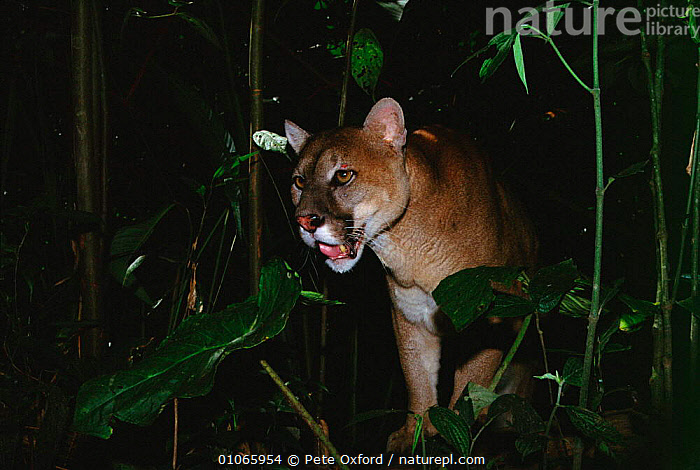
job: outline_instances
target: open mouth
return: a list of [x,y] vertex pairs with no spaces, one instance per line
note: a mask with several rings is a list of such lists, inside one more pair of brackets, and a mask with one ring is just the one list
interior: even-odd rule
[[327,257],[332,260],[335,260],[347,258],[353,259],[357,256],[362,240],[362,238],[355,240],[347,240],[344,244],[336,245],[329,245],[318,241],[319,250]]

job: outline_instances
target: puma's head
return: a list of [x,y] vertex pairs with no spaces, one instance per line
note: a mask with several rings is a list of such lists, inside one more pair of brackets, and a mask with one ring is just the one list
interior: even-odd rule
[[406,133],[402,109],[394,99],[386,98],[379,101],[369,113],[362,128],[342,128],[311,135],[289,120],[284,123],[288,141],[300,158],[292,177],[291,195],[296,209],[295,216],[300,228],[301,237],[308,246],[318,249],[327,258],[326,262],[335,272],[345,272],[351,269],[359,259],[366,244],[370,243],[381,232],[391,227],[405,212],[410,195],[409,182],[405,165],[403,148],[406,142]]

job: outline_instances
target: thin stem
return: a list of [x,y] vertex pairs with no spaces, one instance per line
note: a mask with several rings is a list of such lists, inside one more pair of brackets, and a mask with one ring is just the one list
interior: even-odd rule
[[[691,249],[691,297],[696,299],[700,294],[700,281],[698,272],[700,267],[700,157],[699,145],[696,143],[693,156],[693,166],[691,170],[691,179],[694,183],[691,187],[691,191],[693,195],[693,214],[692,221],[693,225]],[[697,381],[697,371],[700,340],[700,322],[696,315],[691,315],[690,342],[690,375],[693,386]],[[696,135],[700,135],[700,67],[698,73],[697,98]],[[700,60],[700,48],[698,48],[698,60]]]
[[489,391],[494,391],[518,349],[523,339],[534,314],[530,314],[524,318],[523,323],[511,347],[495,374],[489,387]]
[[[251,98],[250,147],[250,152],[257,150],[251,136],[263,127],[263,79],[262,74],[264,14],[264,0],[254,0],[252,5],[249,58],[249,82]],[[249,192],[248,196],[249,210],[249,255],[250,293],[255,296],[258,292],[258,283],[261,271],[262,247],[262,222],[263,212],[262,175],[260,161],[262,157],[259,153],[249,158]]]
[[338,126],[341,127],[344,125],[346,110],[347,98],[347,94],[351,72],[352,54],[352,50],[355,26],[359,0],[353,0],[353,4],[350,23],[347,36],[345,52],[346,56],[345,66],[345,70],[341,92],[341,98],[339,110]]
[[[560,402],[564,383],[558,383],[558,389],[556,401],[550,414],[546,427],[545,432],[545,436],[550,440],[550,432],[551,428],[556,412],[560,407]],[[547,449],[545,448],[543,456],[543,469],[546,470],[547,466]]]
[[173,440],[172,463],[172,469],[175,470],[177,467],[177,459],[178,439],[179,417],[178,412],[179,406],[179,402],[177,396],[173,401],[174,420],[173,427]]
[[307,424],[317,439],[320,440],[334,458],[340,469],[350,470],[347,465],[340,463],[340,455],[323,431],[319,424],[318,424],[294,395],[292,391],[287,387],[279,376],[264,359],[260,363],[275,383],[280,389],[288,402],[297,413]]
[[487,420],[485,424],[482,426],[474,437],[470,445],[470,455],[473,454],[473,450],[476,442],[483,431],[500,415],[496,415]]
[[[545,374],[549,373],[549,369],[547,356],[545,344],[544,339],[544,334],[541,328],[539,314],[535,312],[535,322],[542,350],[544,369]],[[547,381],[548,383],[548,389],[550,397],[550,403],[553,404],[554,402],[553,394],[552,392],[551,381]]]
[[[588,92],[592,93],[592,89],[586,85],[574,71],[563,56],[551,37],[538,29],[529,25],[523,25],[522,28],[525,29],[529,29],[535,32],[537,35],[551,46],[566,69],[579,84]],[[597,29],[594,25],[594,30]]]

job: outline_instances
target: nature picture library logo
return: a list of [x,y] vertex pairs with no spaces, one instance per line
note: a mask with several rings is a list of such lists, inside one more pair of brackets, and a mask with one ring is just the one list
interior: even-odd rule
[[[553,0],[539,7],[525,7],[514,12],[505,7],[486,8],[486,35],[495,35],[495,31],[516,32],[521,35],[538,35],[547,34],[551,36],[557,36],[565,33],[573,36],[593,34],[593,7],[573,8],[567,3],[557,5]],[[700,26],[690,19],[700,17],[700,7],[686,6],[657,5],[642,9],[631,7],[625,7],[621,9],[598,7],[598,34],[602,35],[606,34],[606,26],[610,27],[613,21],[616,29],[625,35],[634,36],[644,32],[649,35],[686,35],[697,37]],[[514,23],[514,16],[520,19]]]

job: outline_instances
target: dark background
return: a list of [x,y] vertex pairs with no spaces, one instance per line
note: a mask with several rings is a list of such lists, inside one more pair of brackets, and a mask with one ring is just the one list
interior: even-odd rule
[[[454,71],[464,60],[487,43],[484,20],[486,7],[506,6],[516,11],[522,2],[411,0],[399,23],[375,2],[362,1],[356,27],[372,29],[384,49],[384,65],[375,97],[391,96],[402,104],[409,129],[437,122],[470,133],[493,157],[498,171],[524,200],[540,234],[543,266],[572,258],[585,275],[592,274],[595,170],[592,97],[575,82],[546,43],[535,39],[523,40],[529,94],[524,91],[510,56],[492,78],[482,82],[477,75],[483,59],[493,55],[493,49]],[[4,2],[0,9],[4,33],[2,45],[3,131],[2,247],[24,245],[21,275],[13,274],[14,258],[3,255],[3,283],[8,335],[15,317],[31,317],[29,340],[12,343],[10,361],[20,356],[36,378],[61,383],[70,398],[84,378],[124,367],[133,347],[164,338],[168,301],[152,311],[112,279],[105,295],[109,347],[103,362],[82,369],[75,365],[71,336],[60,324],[75,317],[78,292],[71,241],[78,230],[75,223],[55,215],[75,206],[70,85],[70,4],[66,1]],[[193,182],[207,184],[220,162],[208,151],[181,91],[172,83],[179,83],[215,112],[230,130],[236,125],[229,98],[236,92],[247,117],[249,92],[247,74],[250,2],[199,1],[181,8],[229,39],[230,75],[225,54],[180,17],[140,18],[127,15],[134,6],[154,16],[174,11],[165,1],[103,1],[102,17],[110,118],[108,238],[121,227],[145,219],[174,201],[179,208],[153,235],[150,248],[166,256],[182,254],[190,234],[186,227],[201,217],[201,202],[192,190]],[[293,448],[283,430],[295,419],[279,410],[281,402],[268,378],[260,373],[256,358],[265,357],[315,409],[322,397],[322,411],[337,447],[377,453],[401,419],[362,422],[352,436],[350,403],[354,393],[357,411],[405,407],[405,392],[393,338],[382,267],[370,252],[349,275],[333,275],[297,238],[290,222],[289,177],[294,164],[279,154],[265,153],[264,257],[281,256],[303,275],[305,289],[320,290],[320,278],[328,279],[330,297],[348,303],[329,310],[326,392],[318,393],[318,309],[295,311],[284,336],[251,351],[232,354],[220,367],[214,390],[209,396],[180,402],[191,462],[209,455],[201,449],[227,448],[202,431],[218,420],[232,420],[242,426],[232,440],[273,442],[271,449]],[[336,125],[344,59],[330,53],[344,44],[351,6],[345,1],[268,1],[266,5],[264,84],[266,129],[283,134],[283,119],[290,119],[312,132]],[[610,25],[601,40],[601,74],[606,177],[648,158],[651,136],[648,95],[638,36],[624,37]],[[644,173],[616,181],[606,192],[603,279],[607,284],[624,277],[624,292],[653,302],[656,290],[654,226],[648,165]],[[695,48],[688,37],[669,38],[663,114],[663,170],[672,258],[675,263],[689,177],[685,174],[695,115]],[[91,440],[69,456],[74,467],[109,460],[135,464],[165,465],[169,458],[171,411],[169,406],[155,424],[146,430],[118,423],[110,441]],[[624,398],[603,402],[603,408],[648,407],[651,331],[648,321],[640,331],[616,339],[632,349],[611,356],[606,365],[607,388],[625,388]],[[246,233],[239,233],[218,307],[246,298],[248,282]],[[590,37],[561,35],[556,43],[585,83],[591,84]],[[554,346],[583,351],[584,320],[569,320],[566,329],[547,332]],[[688,318],[682,312],[675,316],[677,392],[682,399]],[[351,82],[346,123],[360,125],[374,100]],[[174,270],[166,265],[144,266],[154,292],[164,292],[174,281]],[[214,261],[211,254],[199,263],[199,283],[208,293]],[[213,201],[204,223],[210,228],[228,202],[222,197]],[[357,330],[357,379],[352,383],[352,342]],[[306,321],[310,335],[306,344],[302,333]],[[560,368],[565,357],[554,357],[552,363]],[[303,358],[312,357],[309,372]]]

